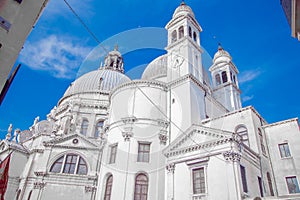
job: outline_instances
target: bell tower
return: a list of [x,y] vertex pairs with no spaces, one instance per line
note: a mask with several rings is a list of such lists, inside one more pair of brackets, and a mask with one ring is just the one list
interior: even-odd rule
[[[171,19],[165,27],[168,33],[168,44],[166,48],[167,52],[167,82],[173,82],[169,90],[169,105],[170,113],[169,111],[170,121],[180,125],[178,127],[171,123],[170,126],[170,141],[176,138],[181,132],[180,130],[185,130],[191,126],[191,125],[199,123],[201,120],[206,118],[205,107],[205,98],[206,92],[204,88],[204,81],[202,61],[202,55],[203,51],[200,45],[200,33],[202,29],[197,21],[191,8],[183,2],[176,8]],[[183,80],[182,82],[178,81],[179,79]],[[193,77],[186,77],[190,75]]]
[[176,80],[178,78],[188,74],[191,74],[197,78],[201,82],[203,82],[202,61],[201,55],[203,51],[200,45],[200,33],[202,29],[197,21],[193,12],[191,8],[183,1],[180,5],[175,11],[171,19],[165,27],[168,32],[168,45],[166,48],[169,54],[168,59],[168,81]]
[[213,95],[227,110],[231,111],[236,110],[241,108],[241,103],[240,96],[241,92],[239,88],[237,76],[239,72],[237,68],[232,61],[232,58],[228,52],[224,50],[222,46],[219,44],[218,50],[215,54],[213,60],[213,65],[208,69],[211,73],[213,85]]

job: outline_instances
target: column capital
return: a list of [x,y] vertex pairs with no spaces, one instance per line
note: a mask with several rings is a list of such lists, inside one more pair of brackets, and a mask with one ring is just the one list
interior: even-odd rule
[[175,169],[175,163],[169,163],[171,164],[167,164],[166,168],[169,174],[170,173],[174,173]]
[[125,127],[123,132],[122,133],[123,138],[124,136],[124,141],[130,141],[130,139],[133,135],[133,130],[132,132],[133,128],[131,127]]
[[241,156],[240,152],[232,150],[228,151],[227,151],[223,153],[223,155],[226,161],[239,162],[240,162],[241,158]]

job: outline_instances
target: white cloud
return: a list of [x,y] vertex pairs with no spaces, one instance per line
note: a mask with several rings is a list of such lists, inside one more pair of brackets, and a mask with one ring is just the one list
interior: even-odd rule
[[[54,18],[58,16],[62,16],[66,18],[70,17],[71,15],[72,19],[75,19],[75,17],[71,10],[68,7],[64,0],[58,0],[60,1],[55,0],[57,1],[49,1],[49,2],[46,7],[44,15],[48,18]],[[94,10],[92,6],[92,0],[79,1],[75,0],[67,0],[67,1],[69,4],[80,17],[86,17],[94,14]]]
[[73,78],[76,74],[77,69],[86,56],[91,50],[91,47],[83,46],[81,41],[75,38],[63,36],[49,35],[47,37],[34,42],[27,42],[24,49],[20,55],[20,61],[28,66],[33,69],[38,70],[49,71],[54,77],[61,78],[66,78],[68,79]]
[[244,102],[252,100],[254,97],[254,95],[250,95],[252,96],[246,96],[242,97],[242,101]]
[[242,72],[239,78],[239,83],[242,83],[240,84],[254,80],[255,78],[261,74],[261,71],[258,69],[253,69],[255,70],[251,70]]

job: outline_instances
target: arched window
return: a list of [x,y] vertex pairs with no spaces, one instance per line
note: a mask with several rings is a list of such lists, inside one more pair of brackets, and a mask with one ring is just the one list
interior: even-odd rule
[[20,189],[17,191],[16,200],[20,200],[19,199],[21,193],[21,189]]
[[50,169],[50,172],[57,173],[76,174],[82,175],[86,175],[87,173],[87,167],[86,163],[83,158],[76,154],[65,154],[56,160],[52,165]]
[[31,199],[32,191],[32,189],[29,193],[27,200],[30,200]]
[[172,33],[172,37],[171,35],[172,39],[171,41],[172,43],[177,41],[177,32],[175,29]]
[[189,37],[192,38],[192,30],[190,26],[189,29]]
[[183,36],[184,38],[184,27],[182,26],[180,27],[179,28],[179,38],[180,40]]
[[220,74],[216,74],[215,77],[216,81],[216,85],[220,85],[221,83],[221,81]]
[[260,141],[261,149],[263,154],[266,154],[266,151],[263,138],[262,132],[260,128],[258,128],[258,132]]
[[104,200],[110,200],[111,198],[112,185],[113,181],[113,176],[111,175],[109,175],[106,180],[106,184],[105,191]]
[[148,186],[148,177],[144,174],[142,173],[137,175],[135,181],[135,185],[134,200],[147,200]]
[[269,187],[271,197],[272,196],[274,196],[274,193],[272,183],[271,177],[269,172],[267,172],[267,179]]
[[94,137],[96,138],[100,136],[99,135],[103,127],[103,121],[98,121],[98,123],[96,124]]
[[82,122],[81,127],[81,131],[80,132],[82,135],[86,135],[87,134],[88,126],[89,123],[88,120],[84,119]]
[[193,32],[193,38],[196,43],[197,41],[197,36],[196,32]]
[[235,85],[236,83],[236,77],[237,76],[233,75],[233,81]]
[[226,71],[223,71],[222,74],[222,82],[225,83],[228,81],[227,75]]
[[241,137],[242,143],[243,143],[248,146],[249,146],[248,130],[247,129],[244,125],[238,125],[235,131],[236,135],[237,134]]

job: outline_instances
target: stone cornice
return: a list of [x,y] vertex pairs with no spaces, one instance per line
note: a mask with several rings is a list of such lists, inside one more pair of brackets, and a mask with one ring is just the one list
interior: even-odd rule
[[89,150],[98,151],[100,150],[100,146],[99,148],[86,147],[74,146],[62,145],[48,144],[47,147],[58,148],[64,149],[68,149],[83,150]]
[[78,105],[82,108],[86,108],[101,109],[106,109],[107,111],[108,107],[108,103],[107,105],[101,104],[103,105],[99,104],[93,104],[83,103],[83,102]]
[[261,127],[265,128],[269,128],[269,127],[281,125],[293,122],[296,122],[299,126],[298,118],[296,117],[297,118],[293,118],[277,122],[269,124],[267,124]]
[[59,105],[66,99],[70,97],[75,96],[79,94],[81,95],[82,94],[97,94],[104,95],[108,95],[111,93],[108,91],[102,91],[96,90],[94,91],[90,91],[80,92],[74,93],[70,95],[62,97],[59,101],[58,104]]
[[[84,137],[79,134],[72,134],[62,137],[58,137],[54,139],[43,143],[44,146],[47,147],[54,147],[63,148],[80,149],[95,150],[99,150],[100,147],[101,149],[101,145],[95,143]],[[77,137],[88,143],[94,147],[82,147],[74,145],[70,146],[66,145],[60,145],[59,143],[70,140],[71,139],[75,138]]]
[[180,45],[184,46],[183,42],[184,40],[188,40],[190,43],[191,44],[200,52],[203,53],[204,51],[201,46],[194,42],[193,39],[188,36],[185,36],[179,39],[175,42],[172,43],[168,45],[165,49],[166,50],[170,52],[170,48],[171,49],[175,46],[179,44],[182,44]]
[[222,139],[226,137],[227,138],[231,138],[233,134],[233,133],[216,129],[211,128],[198,125],[193,125],[182,134],[178,138],[173,141],[169,148],[171,150],[172,150],[179,147],[180,145],[195,133],[200,133],[200,134],[209,136],[213,137],[217,139],[219,138]]
[[40,154],[44,153],[44,149],[36,148],[31,150],[30,149],[30,154],[37,153],[42,153]]
[[[169,122],[166,120],[158,119],[142,118],[138,118],[134,117],[134,122],[132,123],[143,124],[149,124],[155,126],[161,127],[165,127],[169,125]],[[125,124],[126,124],[124,120],[125,119],[121,119],[119,120],[114,122],[110,124],[109,125],[109,129],[113,129],[113,128],[121,126]]]
[[168,82],[168,87],[173,87],[187,80],[192,80],[198,87],[207,92],[208,91],[209,91],[208,87],[206,86],[198,80],[197,80],[196,76],[195,78],[192,74],[188,74],[186,75],[185,75],[169,83]]
[[167,85],[163,82],[155,80],[134,80],[120,85],[113,89],[109,97],[110,101],[116,92],[123,88],[127,88],[144,87],[142,86],[150,87],[150,86],[158,88],[164,91],[167,91]]
[[196,20],[195,18],[188,15],[180,15],[176,17],[171,19],[167,24],[165,27],[167,29],[168,29],[172,26],[179,22],[180,21],[184,19],[189,19],[192,23],[198,30],[200,33],[202,30],[202,29],[200,25]]
[[167,157],[167,158],[175,156],[192,152],[197,151],[202,149],[211,148],[215,146],[225,144],[225,143],[229,143],[231,140],[229,138],[225,138],[227,139],[216,140],[204,143],[194,144],[196,145],[191,145],[188,147],[183,148],[175,150],[170,151],[163,154]]
[[7,147],[4,151],[0,152],[3,153],[7,151],[11,152],[10,151],[12,150],[17,151],[24,154],[28,155],[29,151],[29,150],[22,145],[17,143],[14,143],[4,140],[2,141],[3,145],[7,146]]
[[211,118],[202,120],[201,123],[205,124],[206,123],[210,122],[211,121],[217,120],[225,117],[239,113],[240,113],[247,110],[251,110],[260,118],[261,118],[264,123],[267,124],[267,123],[253,107],[254,106],[247,106],[247,107],[239,109],[240,110],[234,110],[236,111],[229,112],[225,114],[215,118]]
[[230,65],[237,75],[239,72],[237,68],[233,62],[231,61],[228,62],[222,61],[219,62],[213,63],[213,64],[209,69],[210,72],[215,70],[219,68],[221,68],[227,65]]
[[[171,143],[167,148],[163,150],[163,152],[166,157],[175,156],[177,155],[186,153],[196,151],[201,149],[210,148],[214,146],[221,145],[232,141],[236,142],[235,139],[234,134],[230,132],[210,128],[197,125],[194,125],[191,127]],[[191,138],[194,133],[210,136],[217,139],[201,143],[195,143],[194,145],[190,145],[186,147],[180,148],[180,146],[188,140],[191,139]]]
[[26,155],[30,154],[26,151],[25,151],[15,148],[8,147],[8,148],[1,152],[1,153],[8,152],[6,151],[11,152],[12,150],[15,151],[16,151]]
[[218,87],[213,89],[213,93],[214,92],[220,89],[223,89],[224,87],[232,85],[241,95],[241,91],[237,86],[237,85],[230,82],[227,82],[227,83],[219,85]]

